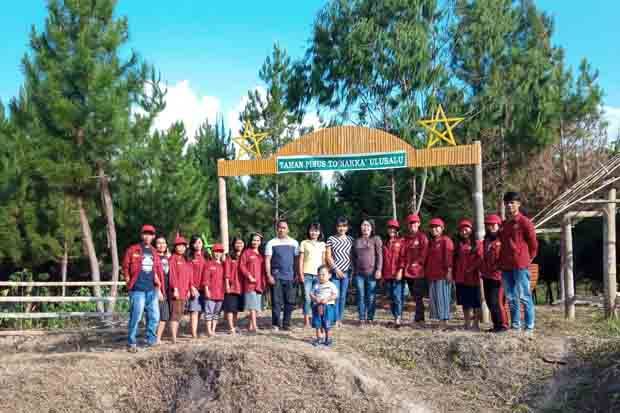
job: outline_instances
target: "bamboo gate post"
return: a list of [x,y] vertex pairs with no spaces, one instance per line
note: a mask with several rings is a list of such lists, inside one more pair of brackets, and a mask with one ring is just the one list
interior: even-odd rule
[[563,238],[564,254],[562,273],[564,277],[565,293],[565,298],[564,302],[565,306],[565,319],[574,320],[575,316],[574,265],[572,234],[572,225],[571,218],[567,215],[565,215],[562,224],[563,231],[562,234]]
[[[477,240],[483,240],[485,235],[484,220],[483,184],[482,159],[480,162],[474,165],[474,185],[472,197],[473,197],[475,234]],[[486,323],[490,323],[490,313],[485,299],[483,282],[481,278],[480,285],[482,322]],[[480,144],[480,142],[476,140],[475,144]]]
[[225,252],[228,252],[229,246],[228,219],[227,201],[226,184],[226,178],[222,176],[218,176],[218,187],[219,209],[219,215],[220,227],[221,239]]
[[618,315],[616,307],[617,284],[616,273],[616,189],[612,188],[609,192],[608,197],[609,202],[605,207],[603,231],[604,249],[604,258],[603,262],[604,268],[604,309],[606,318],[616,318]]

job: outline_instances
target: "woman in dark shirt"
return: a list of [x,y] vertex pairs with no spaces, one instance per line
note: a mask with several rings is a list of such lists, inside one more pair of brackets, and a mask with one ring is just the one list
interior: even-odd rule
[[374,234],[374,222],[371,220],[363,220],[360,225],[360,237],[354,241],[352,249],[352,265],[355,283],[357,291],[357,302],[360,325],[373,322],[376,308],[376,288],[377,280],[381,279],[383,261],[382,250],[382,239]]

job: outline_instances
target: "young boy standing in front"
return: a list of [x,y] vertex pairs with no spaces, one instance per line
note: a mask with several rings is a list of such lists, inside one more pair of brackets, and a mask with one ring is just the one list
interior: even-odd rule
[[[323,344],[330,347],[333,343],[331,329],[336,320],[336,300],[338,296],[338,290],[335,284],[330,281],[330,272],[328,266],[321,265],[318,270],[319,282],[314,285],[310,294],[312,302],[312,326],[316,331],[316,338],[313,342],[314,347]],[[324,342],[322,339],[322,330],[325,334]]]

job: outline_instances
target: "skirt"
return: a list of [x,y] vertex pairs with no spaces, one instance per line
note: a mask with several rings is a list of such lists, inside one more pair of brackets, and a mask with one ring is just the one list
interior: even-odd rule
[[463,306],[464,309],[481,309],[481,303],[480,288],[477,286],[469,286],[461,284],[456,284],[456,290],[457,304]]
[[170,310],[171,312],[170,321],[176,321],[176,322],[180,321],[183,317],[186,305],[186,300],[171,300],[170,303]]
[[243,311],[243,303],[242,296],[238,294],[225,294],[222,308],[225,313],[237,313]]
[[450,320],[451,292],[451,283],[446,280],[432,280],[429,285],[430,307],[430,318],[445,321]]
[[170,320],[171,311],[170,310],[170,302],[166,299],[162,301],[159,301],[160,322],[166,322]]
[[200,294],[200,296],[187,300],[187,311],[190,312],[204,312],[204,299]]
[[256,292],[248,292],[243,295],[244,307],[244,311],[261,311],[261,301],[262,295]]

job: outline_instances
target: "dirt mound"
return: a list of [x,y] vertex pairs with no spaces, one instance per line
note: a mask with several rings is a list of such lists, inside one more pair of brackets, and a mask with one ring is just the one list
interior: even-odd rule
[[116,412],[322,412],[425,411],[406,401],[393,396],[379,379],[367,376],[368,372],[345,357],[333,357],[329,350],[299,349],[277,343],[267,344],[262,337],[232,345],[228,342],[216,342],[204,345],[180,346],[159,351],[145,352],[133,357],[123,352],[58,354],[44,356],[16,354],[3,360],[0,383],[0,410],[61,412],[65,411]]
[[424,332],[392,335],[378,333],[368,336],[358,345],[360,350],[387,361],[395,371],[394,375],[403,377],[411,383],[416,390],[416,396],[441,411],[478,412],[481,406],[486,406],[489,411],[517,411],[522,408],[526,411],[545,393],[545,383],[553,376],[556,366],[543,360],[550,343],[546,338],[531,338],[520,335],[473,334],[462,332],[428,334]]

